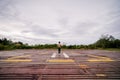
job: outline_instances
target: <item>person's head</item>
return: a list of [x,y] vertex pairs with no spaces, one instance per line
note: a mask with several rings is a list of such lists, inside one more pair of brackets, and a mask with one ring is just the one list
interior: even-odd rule
[[58,43],[60,44],[60,40]]

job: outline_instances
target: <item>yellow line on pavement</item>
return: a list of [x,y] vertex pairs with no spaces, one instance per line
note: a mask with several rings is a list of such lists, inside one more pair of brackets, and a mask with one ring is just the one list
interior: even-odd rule
[[1,61],[8,62],[31,62],[33,60],[29,59],[23,59],[25,60],[19,59],[9,59],[5,60],[1,60]]
[[57,63],[66,63],[69,62],[67,63],[72,62],[76,62],[74,60],[70,59],[50,59],[52,60],[47,60],[47,62],[55,63],[59,62]]
[[105,77],[107,75],[103,74],[96,74],[96,76],[101,77]]
[[14,56],[10,58],[8,58],[4,60],[0,60],[0,61],[7,62],[31,62],[33,60],[29,59],[18,59],[21,58],[26,58],[30,56],[31,55],[24,55],[20,56]]
[[89,62],[111,62],[115,60],[109,59],[88,59]]
[[14,56],[7,59],[12,59],[23,58],[30,57],[30,55],[24,55],[20,56]]
[[87,55],[91,57],[98,58],[96,59],[89,59],[86,61],[93,62],[107,62],[116,61],[108,57],[105,57],[93,55]]
[[107,59],[109,57],[105,57],[93,55],[87,55],[91,57],[98,58]]

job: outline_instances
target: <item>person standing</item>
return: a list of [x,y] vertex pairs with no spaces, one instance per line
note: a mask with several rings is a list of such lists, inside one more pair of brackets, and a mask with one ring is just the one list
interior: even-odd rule
[[59,40],[57,47],[58,45],[58,54],[62,53],[61,52],[61,48],[62,46]]

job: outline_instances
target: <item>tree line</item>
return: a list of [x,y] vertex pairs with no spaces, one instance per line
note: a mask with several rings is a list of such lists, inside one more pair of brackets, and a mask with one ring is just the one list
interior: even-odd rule
[[[62,48],[65,49],[94,49],[103,48],[101,49],[110,48],[120,48],[120,40],[119,39],[115,39],[112,35],[103,35],[99,38],[100,39],[95,42],[95,43],[87,45],[63,45]],[[6,50],[21,49],[56,49],[57,48],[57,44],[43,44],[31,45],[25,44],[19,41],[20,42],[14,42],[6,38],[2,38],[1,40],[0,38],[0,50]]]

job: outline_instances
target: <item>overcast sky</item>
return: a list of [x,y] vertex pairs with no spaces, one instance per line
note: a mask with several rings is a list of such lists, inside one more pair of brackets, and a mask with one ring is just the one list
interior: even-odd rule
[[33,44],[44,43],[56,43],[60,41],[65,44],[89,44],[94,42],[98,40],[102,34],[108,34],[112,35],[116,38],[120,39],[120,0],[0,0],[0,38],[6,37],[12,40],[17,41],[21,41],[25,43]]

